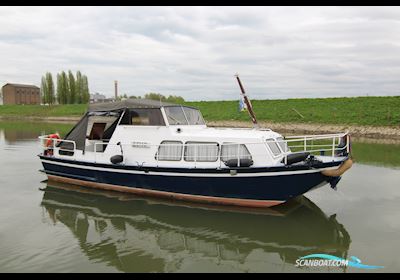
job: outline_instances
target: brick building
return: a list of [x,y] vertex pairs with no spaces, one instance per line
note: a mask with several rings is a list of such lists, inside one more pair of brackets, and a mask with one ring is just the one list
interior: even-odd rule
[[3,101],[3,105],[12,104],[41,104],[40,88],[36,86],[32,85],[17,84],[7,83],[2,87]]

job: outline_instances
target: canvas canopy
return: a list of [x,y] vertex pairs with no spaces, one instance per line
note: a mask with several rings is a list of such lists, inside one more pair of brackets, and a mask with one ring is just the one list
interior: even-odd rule
[[[86,135],[90,116],[108,116],[112,117],[116,119],[112,125],[105,131],[103,136],[105,140],[110,138],[114,130],[117,125],[119,119],[124,110],[122,109],[117,111],[97,112],[87,112],[82,118],[71,130],[65,137],[64,140],[75,141],[76,149],[84,151],[85,147]],[[73,144],[65,141],[60,143],[59,147],[65,150],[73,150]]]
[[103,111],[112,111],[119,110],[127,108],[160,108],[164,106],[179,106],[179,105],[171,103],[163,102],[154,100],[144,99],[129,99],[122,101],[118,102],[98,103],[94,104],[90,104],[89,107],[88,111],[90,112]]
[[[118,123],[129,123],[130,119],[129,109],[146,108],[158,108],[170,106],[181,106],[176,104],[146,99],[128,99],[123,101],[117,102],[102,103],[90,104],[86,113],[82,118],[65,137],[64,140],[75,141],[77,150],[85,150],[86,139],[88,127],[89,119],[92,116],[112,116],[116,120],[104,131],[103,138],[104,140],[110,139]],[[64,150],[73,150],[73,144],[68,142],[62,142],[58,145]],[[62,150],[61,153],[65,153]],[[121,119],[121,115],[123,115]]]
[[[88,114],[87,112],[84,116],[72,129],[65,137],[64,139],[66,140],[75,141],[76,147],[76,149],[80,150],[84,150],[85,145],[86,133],[88,122]],[[68,142],[61,142],[59,146],[62,149],[69,150],[73,150],[73,146],[72,143]]]

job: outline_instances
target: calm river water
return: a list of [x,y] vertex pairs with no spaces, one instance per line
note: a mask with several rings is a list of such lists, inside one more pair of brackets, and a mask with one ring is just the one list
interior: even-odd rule
[[[45,176],[37,170],[42,168],[38,157],[39,147],[36,138],[39,134],[59,131],[63,134],[71,128],[71,124],[59,124],[4,122],[0,124],[0,272],[327,272],[400,272],[400,164],[400,144],[379,144],[353,143],[353,152],[356,162],[351,170],[344,175],[336,192],[327,186],[309,193],[282,206],[260,211],[228,208],[216,208],[140,198],[130,195],[90,190],[68,185],[48,183]],[[371,270],[349,267],[296,267],[296,259],[313,253],[328,254],[350,260],[353,255],[367,265],[384,266],[378,269]]]

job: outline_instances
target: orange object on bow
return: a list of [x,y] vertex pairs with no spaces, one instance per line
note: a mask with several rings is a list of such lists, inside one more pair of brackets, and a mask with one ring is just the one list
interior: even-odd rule
[[53,134],[48,135],[46,143],[46,147],[51,147],[53,142],[55,141],[51,139],[60,139],[60,137],[58,133],[55,133]]

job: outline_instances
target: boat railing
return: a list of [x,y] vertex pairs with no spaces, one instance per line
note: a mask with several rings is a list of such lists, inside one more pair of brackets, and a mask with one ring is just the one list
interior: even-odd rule
[[[60,151],[66,155],[72,156],[75,155],[76,149],[76,142],[72,140],[67,140],[49,137],[49,135],[43,135],[38,137],[39,139],[39,143],[42,151],[45,153],[49,151],[52,151],[52,153],[60,154]],[[62,143],[66,143],[70,146],[73,146],[71,147],[64,147],[63,148]]]
[[346,132],[342,133],[332,134],[308,135],[294,136],[287,136],[282,142],[286,143],[288,150],[283,152],[284,158],[284,163],[287,164],[287,159],[288,155],[296,153],[300,153],[309,152],[310,154],[315,153],[320,153],[320,155],[330,155],[333,161],[337,153],[345,151],[349,154],[350,152],[350,136],[347,130]]
[[[217,162],[220,167],[225,166],[228,159],[237,159],[237,167],[239,167],[243,159],[252,159],[266,156],[265,148],[274,160],[287,164],[287,157],[292,154],[308,152],[312,154],[317,152],[321,155],[330,156],[334,160],[337,154],[343,151],[350,152],[349,132],[333,134],[317,135],[287,136],[283,139],[268,139],[256,142],[239,142],[221,143],[225,147],[230,147],[223,152],[220,144],[216,143],[185,143],[177,144],[173,143],[153,144],[143,142],[142,148],[153,148],[154,153],[147,155],[144,153],[139,156],[142,158],[149,157],[149,162],[155,160],[157,165],[161,162],[173,161],[177,162],[179,161],[192,162],[195,169],[199,163],[204,163]],[[50,138],[45,135],[40,137],[43,149],[49,148],[46,144],[48,139],[52,141],[51,147],[55,152],[65,151],[64,155],[69,152],[69,156],[75,155],[76,149],[76,145],[75,141]],[[94,144],[93,158],[96,163],[99,158],[99,154],[104,154],[105,151],[104,146],[113,147],[119,146],[118,151],[121,149],[120,153],[128,147],[133,147],[133,143],[127,143],[113,144],[106,142],[99,142]],[[69,148],[62,148],[61,142],[71,143]],[[253,151],[261,151],[258,145],[262,145],[262,153],[258,153]],[[274,145],[277,150],[273,151],[270,144]],[[137,142],[134,147],[139,148]],[[159,151],[164,151],[161,155]],[[241,148],[244,144],[245,149]],[[84,153],[89,155],[89,152]]]

